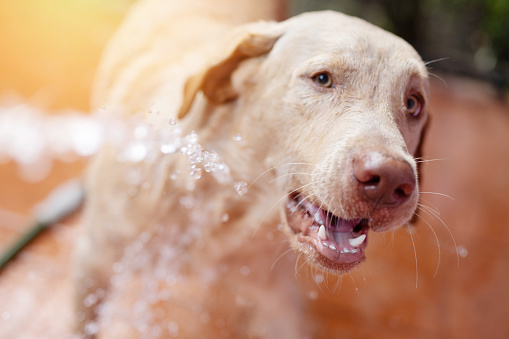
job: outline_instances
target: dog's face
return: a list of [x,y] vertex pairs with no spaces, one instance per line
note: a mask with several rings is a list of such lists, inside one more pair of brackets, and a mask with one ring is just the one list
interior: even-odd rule
[[[363,260],[369,230],[384,231],[400,227],[409,221],[416,209],[418,198],[417,167],[412,155],[416,152],[427,117],[428,83],[425,65],[413,48],[402,40],[363,21],[332,12],[323,12],[302,15],[277,25],[271,34],[250,35],[250,48],[242,47],[253,55],[238,57],[243,49],[237,49],[230,56],[237,54],[238,63],[250,57],[264,55],[252,61],[252,66],[240,67],[238,76],[217,78],[207,87],[206,80],[200,79],[200,87],[211,101],[222,102],[236,98],[243,109],[238,128],[250,144],[259,144],[258,152],[264,152],[266,168],[275,167],[281,195],[288,194],[282,209],[282,215],[293,246],[298,251],[305,253],[316,265],[335,273],[345,272]],[[227,78],[229,83],[218,92],[219,84],[224,84]],[[269,142],[257,139],[262,133]],[[261,134],[255,126],[264,126]],[[265,51],[255,51],[261,45]]]

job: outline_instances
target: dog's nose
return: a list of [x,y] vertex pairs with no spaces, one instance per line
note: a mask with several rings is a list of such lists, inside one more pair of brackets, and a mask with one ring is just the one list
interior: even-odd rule
[[358,156],[354,158],[354,175],[358,184],[359,193],[373,203],[384,206],[399,206],[409,199],[415,189],[416,183],[416,178],[412,167],[405,161],[392,158],[377,152],[371,152]]

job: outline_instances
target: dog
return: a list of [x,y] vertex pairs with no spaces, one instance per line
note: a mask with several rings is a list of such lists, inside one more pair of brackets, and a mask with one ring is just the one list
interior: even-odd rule
[[331,11],[306,13],[281,22],[271,21],[243,22],[275,18],[280,10],[276,2],[257,3],[255,11],[250,1],[225,2],[191,1],[182,4],[157,0],[147,0],[137,4],[107,49],[98,73],[93,99],[95,108],[123,112],[127,118],[146,111],[135,138],[154,141],[153,136],[168,133],[180,151],[156,152],[128,161],[122,148],[107,145],[90,165],[86,186],[87,196],[83,220],[85,228],[78,242],[76,268],[76,329],[78,337],[113,338],[205,337],[210,338],[312,338],[313,326],[306,322],[306,299],[295,276],[295,258],[284,246],[292,249],[315,269],[342,275],[364,262],[369,233],[393,230],[408,223],[416,210],[419,194],[416,156],[427,119],[428,93],[428,72],[418,53],[405,41],[362,20]]

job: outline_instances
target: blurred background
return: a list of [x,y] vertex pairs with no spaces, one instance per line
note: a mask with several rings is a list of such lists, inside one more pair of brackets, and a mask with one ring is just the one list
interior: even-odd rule
[[[423,192],[423,202],[433,210],[423,212],[413,228],[396,232],[393,237],[374,236],[369,248],[367,264],[343,281],[340,293],[320,293],[310,301],[310,319],[318,324],[318,338],[451,338],[509,338],[509,287],[509,198],[509,106],[508,102],[509,58],[509,0],[293,0],[288,3],[288,13],[294,14],[309,10],[332,9],[361,17],[402,37],[414,45],[425,61],[436,61],[429,65],[432,74],[432,121],[425,143],[425,159],[440,159],[423,164]],[[103,47],[114,32],[133,0],[0,0],[0,109],[24,102],[48,115],[66,114],[70,111],[88,113],[90,91],[94,75]],[[77,234],[72,220],[42,235],[0,274],[0,338],[65,338],[68,332],[70,287],[70,254]],[[48,175],[27,181],[20,173],[18,164],[0,157],[0,252],[4,251],[27,227],[35,204],[65,179],[81,176],[86,160],[55,161]],[[37,171],[39,164],[34,163],[31,169]]]
[[[20,0],[14,1],[0,0],[0,98],[8,94],[20,95],[50,109],[74,108],[86,111],[93,76],[102,48],[117,26],[129,6],[135,0]],[[419,52],[425,61],[443,60],[432,64],[433,69],[489,81],[502,91],[506,91],[509,79],[509,1],[503,0],[337,0],[291,0],[289,4],[289,14],[312,10],[332,9],[363,18],[400,36],[412,44]]]
[[432,65],[433,69],[441,71],[488,81],[501,90],[507,90],[509,75],[509,19],[509,1],[503,0],[388,0],[293,0],[292,9],[294,13],[309,10],[332,9],[363,18],[403,38],[416,48],[425,61],[445,59]]

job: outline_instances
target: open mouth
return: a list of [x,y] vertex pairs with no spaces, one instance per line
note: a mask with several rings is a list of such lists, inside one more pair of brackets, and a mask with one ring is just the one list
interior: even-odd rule
[[318,264],[330,270],[338,271],[344,271],[355,266],[364,259],[364,251],[367,244],[368,226],[368,220],[363,218],[343,219],[325,210],[305,199],[298,193],[291,193],[287,201],[286,209],[287,218],[290,228],[297,236],[298,242],[308,247],[305,250]]

